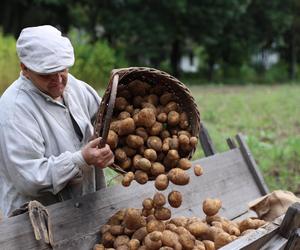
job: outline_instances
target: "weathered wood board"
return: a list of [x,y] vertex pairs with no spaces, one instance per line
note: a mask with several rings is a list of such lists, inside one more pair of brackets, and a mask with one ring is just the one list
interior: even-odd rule
[[[182,206],[177,209],[172,209],[172,217],[179,215],[204,217],[204,215],[201,209],[203,200],[208,197],[216,197],[221,199],[223,203],[221,215],[233,219],[247,212],[247,203],[265,194],[262,189],[258,187],[257,182],[253,173],[253,169],[249,168],[239,148],[238,148],[195,161],[194,164],[199,163],[203,166],[204,172],[203,176],[197,177],[189,170],[191,181],[190,185],[179,187],[171,184],[165,192],[166,194],[171,190],[180,190],[183,194],[184,200]],[[92,249],[93,245],[99,240],[99,229],[113,213],[122,208],[133,207],[140,208],[142,201],[145,197],[152,197],[155,191],[154,182],[150,182],[145,185],[139,185],[135,183],[128,188],[125,188],[119,185],[109,188],[75,199],[48,206],[47,209],[50,215],[54,242],[54,249],[74,250],[75,249],[83,250]],[[15,217],[4,220],[0,225],[0,250],[29,249],[51,249],[47,245],[37,242],[34,238],[33,231],[27,214],[23,214]]]

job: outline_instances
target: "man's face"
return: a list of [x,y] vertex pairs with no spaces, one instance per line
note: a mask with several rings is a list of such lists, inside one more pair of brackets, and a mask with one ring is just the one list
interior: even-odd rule
[[31,80],[34,85],[41,91],[46,94],[50,96],[54,99],[60,98],[62,95],[68,80],[68,69],[54,73],[48,74],[41,74],[34,72],[29,69],[23,64],[21,62],[21,66],[22,70],[24,76]]

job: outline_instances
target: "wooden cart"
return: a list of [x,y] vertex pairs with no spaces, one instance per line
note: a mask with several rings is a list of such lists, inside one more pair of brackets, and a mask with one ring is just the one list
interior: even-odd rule
[[[126,189],[120,185],[113,186],[79,198],[55,204],[47,207],[48,219],[45,224],[46,237],[50,238],[52,245],[46,244],[41,240],[37,241],[27,212],[23,214],[4,220],[0,225],[0,250],[24,250],[31,249],[42,250],[46,249],[67,250],[85,250],[92,249],[95,243],[99,242],[100,235],[99,230],[101,225],[105,224],[107,219],[120,209],[129,207],[140,208],[144,197],[152,197],[155,191],[153,181],[143,185],[134,183]],[[193,164],[200,163],[204,169],[204,176],[196,177],[190,172],[191,180],[189,185],[181,187],[170,185],[164,194],[174,189],[182,192],[184,199],[182,206],[176,209],[172,209],[172,217],[183,215],[189,217],[193,216],[204,217],[201,206],[203,200],[208,197],[220,198],[223,204],[220,214],[230,219],[237,219],[250,216],[247,203],[268,193],[268,189],[257,167],[253,157],[241,134],[237,135],[236,140],[228,139],[229,151],[217,154],[205,128],[203,126],[200,135],[201,144],[206,157],[193,162]],[[276,249],[300,249],[300,204],[295,203],[289,210],[284,219],[281,217],[264,227],[251,234],[242,237],[222,248],[222,250],[235,249]]]

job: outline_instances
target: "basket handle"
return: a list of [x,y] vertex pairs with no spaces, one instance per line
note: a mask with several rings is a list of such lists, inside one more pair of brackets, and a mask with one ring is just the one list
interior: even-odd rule
[[103,127],[102,133],[101,135],[101,139],[99,144],[99,148],[103,148],[105,145],[106,144],[109,131],[110,124],[113,113],[117,91],[117,88],[119,79],[119,75],[117,74],[116,73],[113,77],[113,79],[110,94],[107,108],[106,109],[106,114],[104,114]]

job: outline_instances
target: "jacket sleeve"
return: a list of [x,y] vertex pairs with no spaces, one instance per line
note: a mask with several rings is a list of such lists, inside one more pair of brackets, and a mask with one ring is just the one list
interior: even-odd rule
[[31,121],[30,124],[26,121],[26,116],[23,122],[15,122],[7,123],[0,128],[0,142],[5,164],[6,172],[14,183],[18,191],[25,195],[34,196],[38,196],[45,192],[49,192],[56,194],[65,187],[70,180],[81,175],[81,167],[85,165],[85,162],[80,151],[73,153],[69,152],[65,152],[57,156],[51,156],[48,158],[45,157],[45,142],[42,137],[38,124]]

